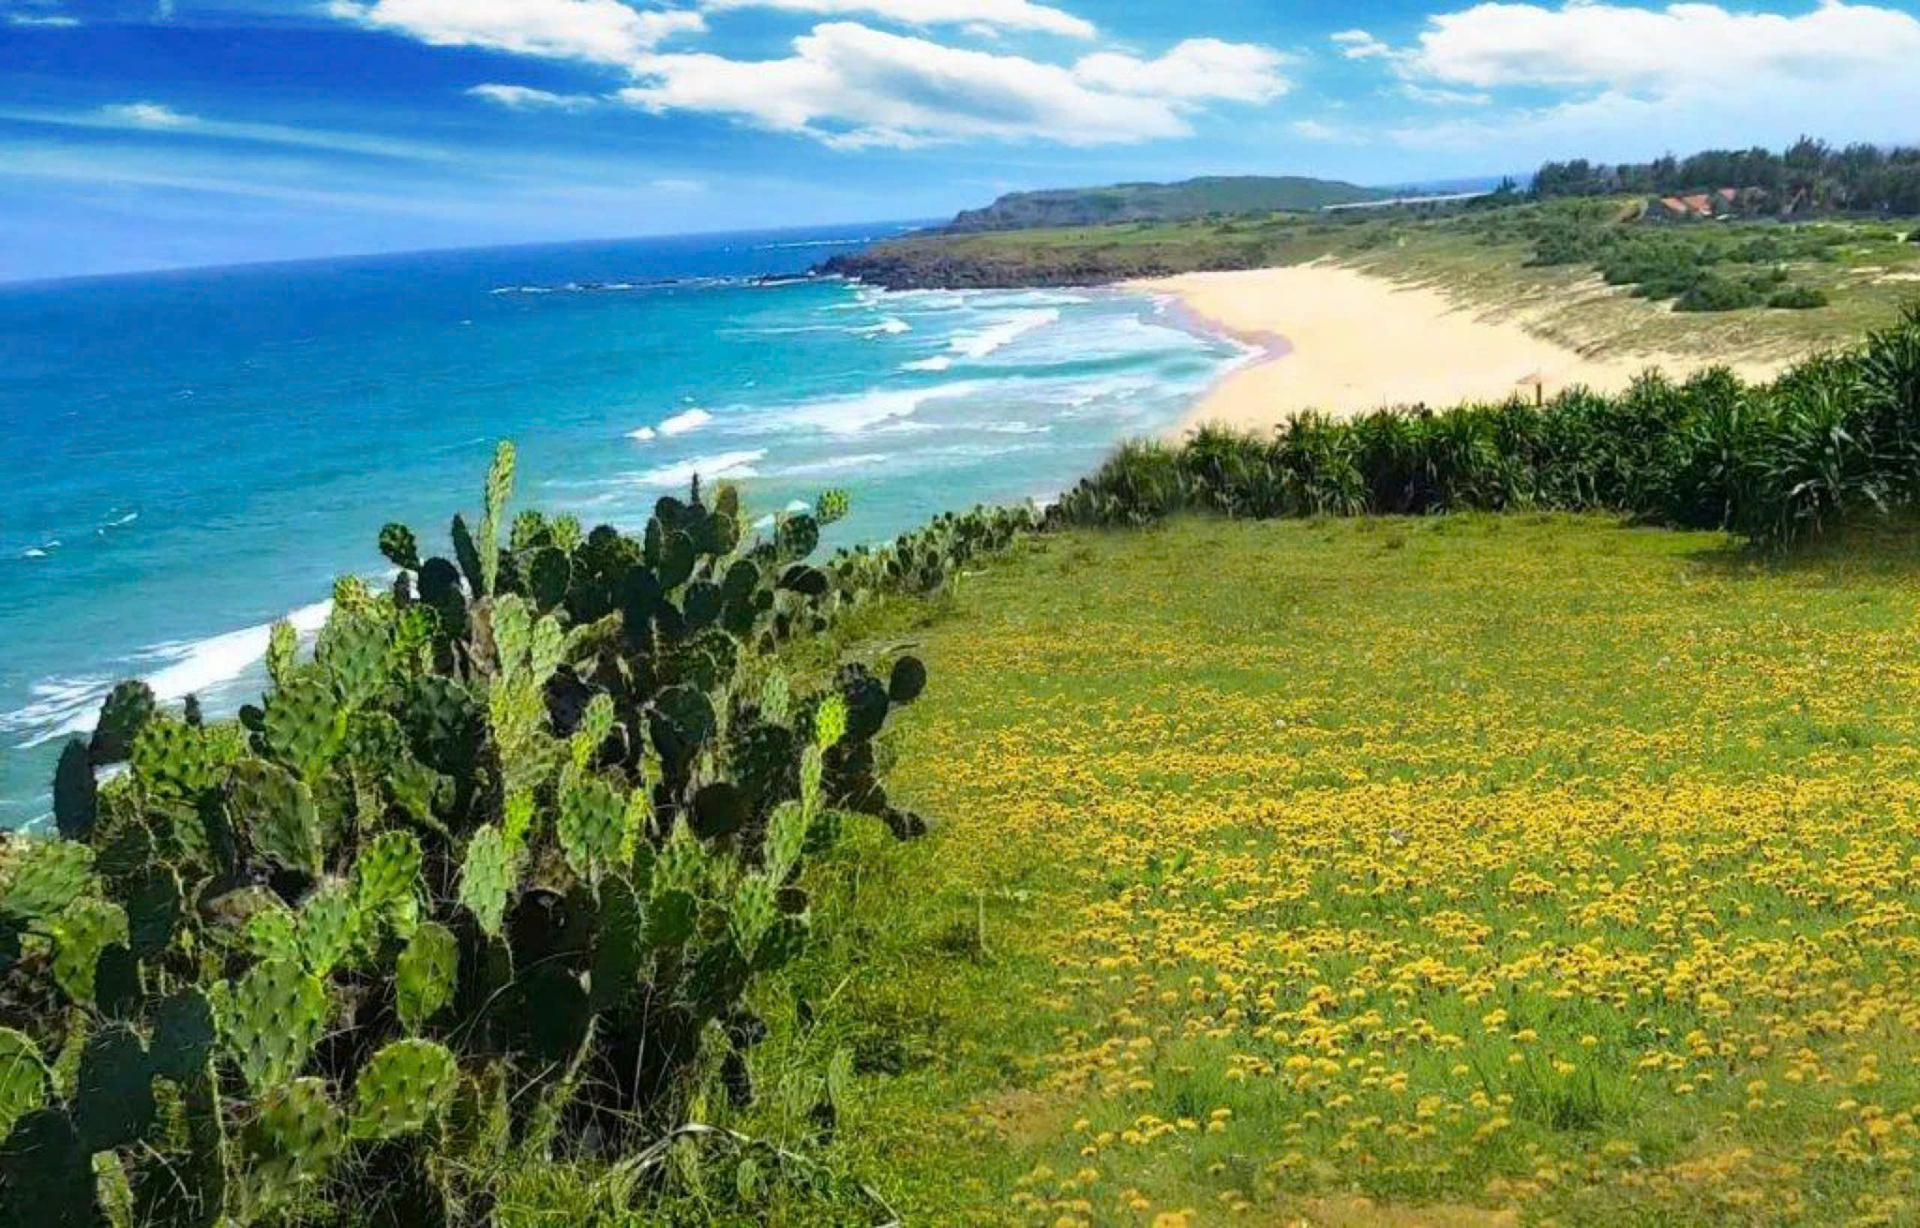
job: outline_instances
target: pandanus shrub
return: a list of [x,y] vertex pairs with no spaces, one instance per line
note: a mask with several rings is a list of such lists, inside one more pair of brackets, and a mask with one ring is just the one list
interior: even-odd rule
[[1679,384],[1651,371],[1614,396],[1571,387],[1539,407],[1517,398],[1504,404],[1379,410],[1339,422],[1311,412],[1292,416],[1267,439],[1208,428],[1181,445],[1139,443],[1123,446],[1096,472],[1068,492],[1048,515],[1052,525],[1140,526],[1186,510],[1259,517],[1335,514],[1420,514],[1524,507],[1620,513],[1654,523],[1735,532],[1760,545],[1780,546],[1856,514],[1879,515],[1920,507],[1920,306],[1853,349],[1809,357],[1766,384],[1746,384],[1727,368],[1711,368]]
[[161,709],[141,683],[110,693],[92,738],[65,748],[55,782],[58,836],[0,842],[0,1222],[19,1225],[233,1225],[314,1219],[418,1225],[484,1217],[493,1174],[519,1156],[620,1151],[680,1122],[695,1082],[717,1062],[735,1098],[752,1096],[745,1053],[766,1031],[747,1006],[753,984],[796,958],[809,939],[804,866],[862,814],[907,837],[925,825],[890,803],[876,770],[874,738],[927,681],[920,662],[903,656],[882,673],[851,664],[818,690],[801,689],[780,668],[782,643],[823,629],[841,605],[835,576],[805,562],[820,540],[813,516],[784,516],[766,538],[748,541],[736,491],[661,500],[640,537],[525,511],[508,523],[515,454],[503,444],[488,477],[482,517],[452,522],[453,557],[424,557],[412,531],[390,524],[378,543],[400,575],[387,593],[344,579],[309,654],[284,624],[269,641],[269,690],[231,722],[190,722]]

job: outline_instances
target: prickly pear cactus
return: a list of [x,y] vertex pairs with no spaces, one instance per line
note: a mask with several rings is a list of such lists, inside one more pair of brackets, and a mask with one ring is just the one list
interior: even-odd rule
[[297,1200],[305,1190],[324,1178],[345,1146],[344,1116],[328,1095],[325,1082],[316,1078],[302,1078],[270,1088],[260,1100],[258,1114],[244,1134],[243,1149],[251,1163],[257,1205],[266,1208],[282,1206]]
[[4,1140],[21,1117],[44,1106],[47,1098],[48,1082],[46,1067],[34,1042],[23,1033],[9,1028],[0,1028],[0,1140]]
[[458,1068],[452,1053],[438,1043],[411,1038],[388,1045],[371,1058],[355,1080],[351,1132],[355,1138],[379,1140],[395,1138],[421,1130],[437,1118],[453,1096],[458,1080]]
[[54,947],[53,972],[55,980],[73,1001],[91,1003],[95,995],[95,974],[101,955],[110,945],[127,943],[128,925],[125,910],[118,905],[97,898],[81,897],[71,902],[45,927]]
[[226,804],[232,829],[249,834],[253,847],[271,863],[317,878],[323,870],[325,852],[320,822],[310,788],[284,768],[264,760],[244,759],[232,765],[228,779]]
[[491,936],[499,935],[515,873],[509,859],[501,829],[489,826],[481,829],[469,841],[460,874],[459,901],[471,912],[483,932]]
[[130,753],[134,740],[156,709],[155,696],[149,685],[141,681],[132,680],[118,683],[106,696],[89,748],[94,764],[109,764],[124,760]]
[[432,1017],[449,1005],[454,995],[458,970],[458,945],[451,931],[436,923],[427,923],[417,929],[398,958],[395,977],[396,1009],[404,1026],[411,1032],[418,1033]]
[[250,1087],[260,1093],[297,1076],[326,1028],[329,1006],[325,988],[320,979],[292,960],[273,959],[260,961],[233,985],[224,1012],[223,1033]]
[[36,840],[22,843],[10,862],[0,868],[0,916],[19,922],[31,922],[60,913],[93,883],[93,852],[85,845],[63,840]]
[[302,960],[311,972],[323,979],[336,969],[354,963],[356,954],[376,936],[377,920],[363,905],[359,894],[350,880],[330,879],[317,887],[303,902],[299,910],[296,945]]
[[83,1144],[91,1153],[126,1146],[141,1140],[153,1128],[157,1110],[151,1084],[152,1070],[144,1044],[139,1035],[126,1025],[110,1025],[87,1037],[79,1062],[74,1101],[75,1125]]
[[569,867],[582,878],[597,882],[606,871],[617,864],[626,833],[626,800],[604,781],[570,772],[563,778],[556,830],[561,849]]
[[[846,513],[839,491],[752,541],[734,488],[661,500],[642,537],[524,512],[506,530],[515,454],[499,449],[477,525],[455,518],[451,557],[423,559],[412,531],[390,524],[379,546],[403,574],[388,593],[346,577],[308,661],[286,622],[268,636],[269,693],[230,722],[166,714],[139,683],[114,688],[92,740],[66,748],[56,783],[60,839],[0,842],[0,965],[12,1029],[0,1035],[0,1224],[222,1225],[363,1219],[341,1166],[450,1190],[500,1171],[513,1146],[547,1147],[581,1097],[602,1124],[685,1119],[711,1065],[736,1100],[753,1094],[742,1051],[764,1031],[743,1004],[756,977],[798,958],[809,939],[805,867],[851,809],[908,829],[875,778],[874,734],[925,685],[919,662],[901,657],[885,680],[851,665],[821,694],[790,678],[772,653],[838,619],[861,593],[912,590],[1019,531],[1015,521],[951,517],[892,547],[810,563],[821,529]],[[123,777],[95,769],[129,758]]]
[[269,696],[265,707],[263,737],[271,756],[306,779],[319,775],[344,736],[344,712],[326,676],[316,672],[300,672]]

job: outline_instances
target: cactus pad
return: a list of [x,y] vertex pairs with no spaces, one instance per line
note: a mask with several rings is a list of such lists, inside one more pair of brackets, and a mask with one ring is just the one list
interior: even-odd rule
[[830,525],[844,518],[850,510],[851,501],[848,492],[843,489],[829,489],[821,493],[816,500],[815,510],[820,526]]
[[611,733],[616,718],[611,696],[602,692],[593,696],[582,712],[575,732],[570,740],[571,759],[576,770],[585,770]]
[[88,1037],[81,1053],[75,1089],[74,1120],[83,1145],[90,1152],[126,1146],[141,1139],[152,1126],[157,1111],[151,1085],[152,1072],[145,1047],[137,1033],[123,1025],[111,1025]]
[[197,990],[185,989],[171,995],[161,1002],[155,1014],[149,1057],[153,1074],[184,1084],[203,1075],[217,1039],[214,1015],[206,997]]
[[317,638],[315,658],[332,682],[343,703],[353,706],[373,698],[385,687],[392,658],[392,629],[371,612],[355,614],[342,611],[336,604],[336,610]]
[[458,1069],[452,1054],[445,1047],[430,1041],[411,1039],[391,1043],[368,1060],[355,1081],[351,1131],[357,1139],[389,1139],[416,1132],[434,1120],[450,1100],[458,1082]]
[[834,694],[821,703],[814,716],[813,729],[813,744],[823,751],[839,742],[846,733],[848,725],[848,707],[846,699]]
[[162,951],[172,944],[182,913],[183,900],[179,882],[173,871],[165,865],[153,865],[124,885],[120,895],[126,900],[129,929],[129,944],[134,954],[144,959]]
[[127,757],[138,734],[155,712],[155,695],[144,681],[131,680],[118,683],[106,697],[88,749],[94,764],[107,764],[121,761]]
[[57,764],[53,785],[54,816],[58,833],[68,840],[84,840],[91,832],[97,815],[98,803],[98,788],[93,765],[86,746],[76,739],[69,741],[63,749]]
[[246,1132],[244,1140],[262,1202],[278,1205],[296,1196],[301,1186],[322,1179],[344,1145],[342,1114],[328,1096],[324,1081],[314,1078],[301,1078],[269,1090],[260,1101],[258,1115]]
[[0,1185],[9,1196],[0,1202],[0,1224],[8,1228],[106,1228],[107,1222],[97,1207],[91,1156],[82,1144],[71,1116],[63,1110],[48,1108],[28,1112],[18,1122],[0,1150]]
[[254,848],[271,863],[317,878],[322,871],[324,856],[320,823],[310,788],[286,769],[265,760],[242,759],[230,769],[227,797],[228,816],[235,831],[247,833]]
[[417,928],[398,958],[396,973],[396,1009],[404,1025],[412,1032],[418,1032],[428,1020],[451,1001],[456,985],[458,957],[457,943],[451,931],[435,923],[426,923]]
[[0,1141],[4,1141],[16,1121],[28,1113],[43,1107],[47,1097],[47,1072],[38,1050],[31,1038],[11,1028],[0,1028]]
[[335,879],[324,883],[308,896],[300,907],[298,947],[307,966],[316,976],[324,977],[347,961],[355,950],[375,937],[377,918],[363,907],[358,893],[347,880]]
[[463,779],[472,775],[484,735],[483,711],[470,692],[459,681],[439,675],[422,675],[411,680],[401,709],[402,721],[415,755],[429,768]]
[[604,781],[590,777],[582,779],[569,779],[563,784],[556,826],[560,847],[570,868],[582,878],[595,880],[617,860],[626,832],[625,799]]
[[394,566],[404,570],[417,572],[421,565],[416,538],[410,528],[403,524],[389,523],[380,530],[378,541],[379,550]]
[[790,559],[804,559],[817,548],[819,540],[819,523],[810,515],[798,514],[782,519],[776,530],[776,548],[782,557]]
[[257,964],[235,983],[226,1003],[224,1032],[249,1085],[258,1093],[296,1076],[326,1028],[329,1002],[322,982],[296,963],[286,960],[267,960]]
[[111,944],[127,942],[128,935],[127,915],[120,906],[96,898],[82,897],[69,904],[48,926],[54,945],[53,973],[58,985],[76,1002],[92,1002],[94,995],[96,966],[101,953]]
[[420,888],[423,854],[418,839],[408,832],[391,830],[380,834],[362,851],[353,868],[355,890],[360,906],[369,911],[386,909],[402,901],[413,899]]
[[509,892],[513,884],[514,874],[500,829],[495,827],[483,827],[470,839],[461,871],[459,889],[461,903],[473,913],[483,932],[491,936],[499,936]]
[[276,687],[288,685],[296,669],[299,640],[297,630],[285,619],[274,623],[270,630],[266,661],[269,678]]
[[218,783],[217,757],[202,730],[168,718],[156,716],[147,721],[133,742],[131,757],[134,777],[152,798],[193,801]]
[[916,656],[901,656],[893,665],[888,686],[888,694],[891,702],[897,704],[910,704],[923,692],[927,679],[927,672],[923,663]]
[[305,778],[313,778],[337,748],[345,730],[334,692],[324,676],[310,670],[298,672],[266,700],[263,734],[266,747],[273,757]]
[[10,863],[0,868],[0,916],[22,922],[48,917],[63,910],[88,887],[92,880],[93,853],[86,845],[66,840],[35,840],[22,843]]
[[572,569],[567,557],[561,550],[548,546],[535,551],[528,566],[528,589],[536,605],[542,609],[551,609],[563,603],[572,581]]
[[299,921],[295,914],[283,907],[277,906],[277,899],[275,906],[262,908],[247,918],[241,931],[242,941],[245,949],[260,959],[284,958],[297,960],[302,958],[302,953]]

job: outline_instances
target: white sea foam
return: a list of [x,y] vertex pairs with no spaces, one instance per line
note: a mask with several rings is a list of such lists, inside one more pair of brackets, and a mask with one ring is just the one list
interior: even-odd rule
[[767,476],[779,478],[813,476],[877,468],[892,460],[888,454],[872,453],[863,453],[854,455],[839,456],[784,466],[769,472]]
[[627,433],[627,437],[642,442],[650,441],[656,438],[656,431],[650,427],[642,426]]
[[767,455],[765,449],[758,449],[705,455],[663,465],[631,475],[631,480],[641,486],[660,488],[687,485],[696,475],[705,480],[728,478],[749,478],[759,476],[753,465]]
[[[159,668],[140,675],[161,702],[179,701],[189,694],[201,696],[237,679],[266,654],[273,624],[264,623],[194,641],[157,645],[137,654],[140,660],[167,662]],[[95,726],[99,705],[116,680],[104,676],[43,680],[30,687],[31,703],[0,716],[0,733],[28,735],[18,746],[28,748],[63,737],[87,733]],[[299,634],[311,636],[324,625],[333,605],[330,600],[300,607],[286,616]]]
[[955,337],[949,346],[955,353],[974,360],[982,359],[1005,347],[1025,334],[1057,322],[1061,316],[1058,308],[1048,308],[1016,312],[1001,318],[987,328]]
[[862,336],[873,337],[885,335],[899,335],[912,331],[912,325],[896,316],[888,316],[880,321],[871,325],[855,328],[850,331]]
[[841,435],[856,434],[892,420],[909,417],[929,402],[966,397],[982,387],[977,382],[959,381],[920,389],[875,389],[850,396],[820,399],[757,414],[743,424],[743,429],[761,433],[780,432],[799,426]]
[[1035,425],[1022,421],[1013,420],[1002,422],[991,422],[982,425],[981,429],[991,433],[1010,434],[1041,434],[1048,433],[1053,429],[1051,425]]
[[803,500],[796,499],[789,502],[784,509],[787,513],[794,513],[807,512],[812,510],[812,505]]
[[782,250],[845,246],[858,246],[871,244],[874,240],[870,237],[857,238],[821,240],[797,242],[757,244],[752,250]]
[[684,435],[712,421],[712,414],[702,409],[694,408],[669,417],[658,424],[659,435],[670,437]]
[[953,364],[953,358],[948,355],[937,355],[925,359],[903,363],[900,369],[906,371],[917,371],[940,372],[949,369]]

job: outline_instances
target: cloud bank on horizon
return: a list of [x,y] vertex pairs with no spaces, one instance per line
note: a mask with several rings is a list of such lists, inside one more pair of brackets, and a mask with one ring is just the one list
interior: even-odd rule
[[1804,132],[1838,141],[1920,142],[1920,1],[1796,0],[1648,5],[1599,0],[1536,3],[1356,0],[1324,15],[1280,11],[1266,0],[1207,0],[1182,7],[1092,0],[0,0],[0,209],[73,235],[74,243],[0,239],[0,277],[336,251],[944,214],[1012,188],[1222,172],[1320,174],[1380,184],[1521,171],[1547,157],[1641,158],[1709,146],[1783,145]]

